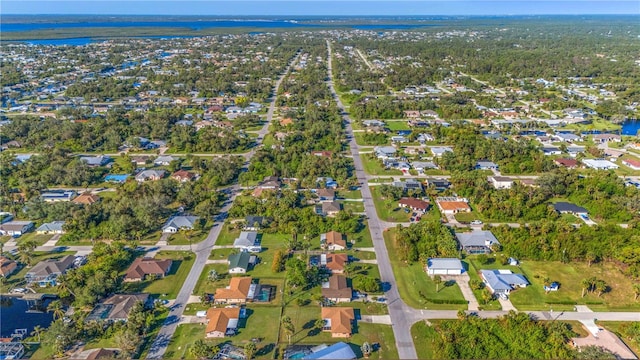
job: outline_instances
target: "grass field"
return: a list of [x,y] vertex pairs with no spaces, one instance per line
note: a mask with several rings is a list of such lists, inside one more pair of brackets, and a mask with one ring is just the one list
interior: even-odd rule
[[[194,244],[198,243],[202,241],[208,236],[209,230],[213,224],[209,222],[204,226],[203,230],[194,230],[190,235],[188,231],[180,231],[171,235],[168,240],[168,245],[185,245]],[[191,241],[188,240],[190,236]]]
[[362,220],[363,227],[357,232],[353,234],[348,234],[348,240],[355,240],[355,244],[353,244],[353,248],[364,247],[373,247],[373,243],[367,220]]
[[[640,302],[634,301],[632,281],[621,273],[614,264],[608,263],[593,264],[590,268],[586,263],[574,263],[523,261],[521,265],[522,272],[532,284],[526,288],[520,289],[511,295],[512,302],[520,310],[536,309],[543,310],[547,308],[546,302],[574,302],[578,304],[585,304],[595,311],[602,310],[607,311],[638,311],[640,307]],[[583,299],[582,294],[581,280],[590,277],[595,277],[606,281],[611,290],[599,297],[595,294],[587,294]],[[561,286],[558,291],[545,294],[543,287],[544,277],[549,277],[550,281],[559,282]]]
[[374,204],[376,208],[376,211],[381,220],[391,222],[408,222],[411,217],[411,212],[406,213],[405,209],[398,206],[398,201],[391,199],[384,199],[380,194],[378,187],[373,186],[370,187],[372,196],[374,200]]
[[387,170],[382,166],[382,162],[376,158],[370,158],[368,154],[362,154],[360,155],[363,167],[366,173],[372,175],[384,175],[388,176],[397,175],[402,175],[402,172],[399,170]]
[[388,144],[389,142],[388,138],[385,138],[385,141],[378,142],[374,143],[369,143],[365,142],[364,137],[365,132],[355,132],[354,135],[356,142],[359,145],[369,146],[384,145]]
[[17,244],[19,244],[23,242],[31,240],[36,242],[38,246],[41,246],[54,236],[53,234],[38,234],[34,232],[31,232],[24,235],[17,239]]
[[351,211],[354,213],[361,213],[365,211],[364,204],[363,202],[353,201],[340,201],[341,204],[342,202],[343,210],[347,211]]
[[425,321],[420,321],[411,326],[411,333],[414,340],[413,340],[417,355],[419,354],[420,359],[434,359],[433,350],[433,341],[432,339],[439,335],[433,327],[428,325]]
[[143,292],[151,294],[158,295],[160,299],[175,299],[191,268],[195,260],[194,254],[187,252],[182,252],[167,251],[163,252],[159,252],[155,258],[160,259],[172,259],[173,261],[170,272],[164,278],[151,281],[147,280],[142,282],[125,283],[125,288],[131,292]]
[[338,190],[337,195],[338,199],[361,199],[362,197],[360,190]]
[[407,305],[419,309],[467,309],[467,304],[435,304],[427,302],[424,298],[443,300],[447,299],[465,301],[457,283],[450,286],[445,286],[441,285],[439,291],[436,291],[436,285],[426,274],[424,270],[423,265],[418,262],[411,264],[400,261],[393,242],[393,238],[395,230],[391,229],[384,232],[385,241],[391,262],[400,295]]
[[411,129],[406,119],[402,119],[398,120],[385,120],[386,126],[390,131],[406,130],[410,130]]

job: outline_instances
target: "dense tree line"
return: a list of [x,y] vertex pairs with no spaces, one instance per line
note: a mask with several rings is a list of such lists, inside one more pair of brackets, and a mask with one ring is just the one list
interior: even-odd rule
[[447,359],[512,359],[516,358],[539,359],[570,359],[575,357],[574,351],[567,344],[568,340],[575,335],[566,323],[558,322],[544,322],[531,319],[527,313],[519,313],[511,312],[506,315],[497,319],[484,319],[474,316],[464,316],[458,321],[443,321],[437,324],[435,328],[438,335],[433,337],[433,343],[431,347],[434,351],[434,358]]
[[410,262],[414,262],[420,260],[425,262],[427,258],[436,257],[458,257],[458,246],[454,235],[450,229],[437,220],[431,220],[429,221],[422,221],[403,228],[400,225],[396,230],[394,241],[396,247],[399,260]]

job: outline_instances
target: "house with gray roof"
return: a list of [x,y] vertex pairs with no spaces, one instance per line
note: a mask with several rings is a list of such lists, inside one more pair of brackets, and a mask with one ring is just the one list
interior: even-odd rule
[[339,342],[329,346],[325,345],[320,345],[312,348],[309,354],[305,355],[302,359],[307,360],[333,360],[337,359],[346,360],[355,360],[357,357],[350,346],[346,343],[342,342]]
[[491,161],[487,160],[478,160],[476,164],[475,168],[479,170],[496,170],[498,169],[498,165]]
[[100,156],[82,156],[81,155],[80,160],[84,162],[90,167],[95,167],[104,166],[113,161],[111,157],[103,155],[98,155]]
[[437,157],[441,157],[443,155],[447,152],[453,152],[453,149],[450,147],[431,147],[430,149],[433,155]]
[[460,275],[466,271],[460,259],[454,258],[429,258],[427,262],[426,270],[428,275]]
[[460,245],[460,249],[470,254],[484,254],[492,252],[492,247],[496,245],[501,245],[497,239],[490,231],[477,230],[475,231],[455,234]]
[[528,286],[529,284],[528,280],[521,274],[516,274],[508,270],[480,270],[481,278],[491,292],[496,295],[502,295],[500,294],[508,295],[513,290],[517,288],[522,288]]
[[176,216],[169,219],[162,229],[163,233],[175,233],[181,230],[188,230],[193,229],[196,222],[199,218],[196,216]]
[[374,149],[374,154],[375,152],[377,158],[380,159],[386,159],[395,156],[395,155],[397,151],[393,146],[376,146]]
[[114,322],[117,321],[127,321],[129,315],[131,311],[137,303],[141,303],[146,307],[149,303],[150,298],[148,294],[140,293],[142,294],[115,294],[97,304],[87,318],[87,320]]
[[38,227],[35,231],[39,234],[62,234],[64,233],[63,226],[65,223],[65,221],[52,221],[54,222],[45,223]]
[[74,266],[75,256],[68,255],[58,260],[56,259],[47,259],[38,263],[27,272],[25,276],[25,281],[29,284],[37,282],[42,287],[50,285],[54,286],[58,285],[56,281],[57,277],[65,273],[69,269]]
[[242,250],[240,251],[251,252],[255,253],[262,251],[261,242],[257,232],[251,231],[242,231],[239,236],[234,242],[233,247]]
[[173,161],[177,160],[177,158],[175,158],[172,156],[159,156],[154,160],[154,164],[158,166],[167,166]]
[[140,182],[151,181],[155,181],[160,179],[163,178],[166,172],[163,170],[158,170],[150,169],[148,170],[144,170],[139,173],[135,176],[136,181]]

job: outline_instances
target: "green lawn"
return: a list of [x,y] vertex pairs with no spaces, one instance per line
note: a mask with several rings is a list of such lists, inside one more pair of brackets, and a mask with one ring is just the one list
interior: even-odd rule
[[137,283],[126,283],[125,288],[129,291],[144,291],[142,292],[158,295],[162,299],[175,299],[191,268],[195,260],[194,254],[187,252],[172,252],[167,251],[163,252],[159,252],[155,258],[160,259],[173,259],[172,267],[168,275],[161,279],[151,281],[149,280]]
[[232,245],[234,241],[239,235],[241,231],[237,229],[233,229],[233,225],[225,222],[219,236],[216,241],[216,245]]
[[41,246],[54,236],[53,234],[36,234],[35,232],[31,232],[24,235],[17,239],[17,243],[19,244],[26,241],[31,240],[35,241],[39,247],[40,246]]
[[189,352],[189,348],[197,339],[202,339],[212,344],[217,345],[227,342],[230,342],[237,346],[242,347],[253,339],[261,339],[257,346],[257,358],[272,358],[274,350],[276,346],[281,307],[269,306],[255,307],[247,306],[248,319],[240,321],[237,335],[232,337],[228,337],[221,339],[206,339],[205,334],[205,324],[187,324],[179,325],[169,343],[167,350],[165,354],[165,358],[178,359],[194,359]]
[[383,198],[380,194],[377,186],[370,186],[371,193],[373,198],[377,213],[381,220],[391,222],[408,222],[411,216],[411,212],[406,213],[405,209],[398,206],[398,201],[396,200]]
[[[347,339],[338,339],[332,338],[329,332],[319,332],[312,328],[315,321],[320,318],[321,308],[316,306],[294,306],[285,308],[284,315],[289,316],[292,320],[295,327],[296,333],[291,339],[291,344],[309,344],[334,343],[338,341],[344,341],[349,342],[356,354],[361,356],[360,346],[366,341],[370,343],[380,343],[380,350],[372,354],[370,358],[375,359],[397,359],[398,357],[395,345],[395,340],[391,326],[378,324],[358,323],[354,328],[354,332],[351,338]],[[281,331],[280,338],[281,343],[288,343],[287,335]]]
[[402,119],[398,121],[389,120],[385,120],[386,126],[390,131],[406,130],[410,130],[411,129],[406,119]]
[[480,219],[480,216],[474,211],[470,212],[464,212],[458,213],[454,215],[456,220],[462,223],[469,223],[472,221]]
[[439,291],[436,291],[436,285],[426,274],[423,265],[418,262],[412,264],[408,264],[399,260],[393,243],[394,229],[384,231],[385,242],[389,255],[400,295],[407,305],[420,309],[467,309],[467,305],[445,304],[436,304],[430,303],[423,298],[442,300],[448,299],[465,301],[457,283],[450,286],[440,285]]
[[[168,242],[169,245],[185,245],[194,244],[198,243],[202,241],[208,236],[209,230],[213,224],[209,222],[204,226],[203,230],[194,230],[190,235],[188,231],[180,231],[176,233],[170,235]],[[189,237],[191,238],[191,242],[189,241]]]
[[355,140],[358,145],[367,145],[371,146],[376,145],[386,145],[390,142],[389,141],[387,137],[385,137],[385,141],[376,143],[369,143],[365,142],[364,137],[365,132],[355,132],[354,135]]
[[428,325],[425,321],[420,321],[411,326],[411,333],[413,338],[413,342],[416,350],[416,353],[419,354],[420,359],[433,359],[433,341],[432,339],[439,335],[433,327]]
[[354,213],[361,213],[365,212],[364,204],[363,202],[351,201],[339,201],[342,203],[343,209],[343,210],[347,211],[351,211]]
[[389,176],[394,175],[402,175],[402,172],[399,170],[388,170],[384,169],[381,161],[376,158],[370,158],[370,154],[362,154],[360,155],[363,167],[366,173],[372,175],[385,175]]
[[[571,302],[578,304],[586,304],[595,311],[638,311],[640,307],[640,302],[634,301],[632,280],[623,275],[614,263],[602,263],[594,264],[590,267],[585,263],[570,263],[564,264],[560,262],[522,261],[521,266],[522,272],[532,284],[528,287],[514,292],[511,296],[512,303],[520,310],[543,310],[549,308],[546,303]],[[582,297],[581,280],[594,276],[605,281],[611,289],[600,297],[592,293]],[[550,281],[559,282],[561,286],[558,291],[545,294],[543,287],[544,277],[549,277]],[[572,304],[563,306],[572,309]],[[561,306],[553,304],[554,309]]]
[[388,309],[386,305],[375,302],[367,302],[367,303],[359,301],[352,301],[354,302],[336,304],[337,306],[344,307],[351,307],[355,309],[359,310],[361,315],[384,315],[388,314]]
[[[496,298],[485,304],[482,296],[484,289],[476,290],[472,289],[473,293],[477,300],[479,304],[479,308],[482,310],[502,310],[500,302]],[[468,266],[467,269],[471,280],[475,280],[482,281],[482,279],[480,278],[478,265],[473,261],[468,258],[463,262],[466,262]]]
[[362,199],[362,195],[360,191],[361,190],[338,190],[337,194],[336,194],[339,199]]

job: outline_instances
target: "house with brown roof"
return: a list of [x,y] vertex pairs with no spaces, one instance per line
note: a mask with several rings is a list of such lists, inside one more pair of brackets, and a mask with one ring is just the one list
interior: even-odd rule
[[137,303],[141,303],[146,307],[149,303],[150,298],[149,294],[143,293],[137,294],[115,294],[102,301],[97,304],[87,318],[87,321],[92,320],[99,320],[112,322],[119,321],[127,321],[129,315],[131,311]]
[[100,197],[97,196],[97,195],[86,192],[78,196],[74,199],[71,201],[76,204],[87,205],[91,205],[99,201],[100,201]]
[[569,169],[573,169],[577,168],[579,163],[576,159],[564,158],[559,158],[555,160],[554,159],[555,164],[559,166],[564,167]]
[[196,174],[182,169],[175,172],[171,175],[171,178],[179,182],[183,183],[188,182],[194,180],[197,176]]
[[334,189],[332,189],[320,188],[312,191],[318,196],[318,200],[321,201],[334,201],[336,197],[336,193]]
[[343,274],[345,266],[349,263],[349,258],[347,254],[342,253],[340,254],[320,254],[320,265],[323,266],[330,271],[335,274]]
[[326,150],[322,150],[320,151],[312,151],[311,154],[315,156],[323,157],[327,157],[330,158],[334,152]]
[[408,208],[414,211],[418,211],[425,212],[428,210],[430,204],[429,202],[414,198],[410,197],[405,197],[401,199],[400,199],[398,203],[400,207]]
[[344,234],[334,231],[329,232],[321,235],[320,237],[321,247],[328,250],[332,251],[341,250],[345,250],[347,247],[347,243]]
[[255,286],[252,282],[252,277],[232,277],[229,287],[216,289],[214,296],[214,302],[217,304],[245,304],[247,300],[253,298],[252,290],[255,291]]
[[25,275],[25,281],[28,283],[38,283],[42,288],[49,285],[54,286],[58,285],[56,281],[57,277],[63,274],[74,265],[75,257],[76,256],[68,255],[59,259],[47,259],[38,263],[29,270]]
[[348,286],[346,277],[342,275],[335,274],[330,277],[328,281],[322,284],[322,296],[331,301],[336,303],[345,302],[350,302],[352,297],[352,289]]
[[232,335],[235,335],[240,315],[240,307],[234,307],[230,308],[209,308],[206,313],[207,323],[205,331],[206,338],[219,338]]
[[471,209],[467,201],[464,199],[452,197],[440,197],[435,200],[441,213],[450,215],[455,214],[461,212],[471,212]]
[[332,337],[349,338],[352,334],[352,325],[355,320],[354,308],[340,307],[323,307],[321,310],[321,317],[324,322],[323,331],[330,332]]
[[124,282],[132,282],[143,281],[148,276],[159,277],[163,277],[167,275],[171,268],[172,260],[170,259],[169,259],[136,258],[128,269],[124,278]]
[[9,259],[5,257],[0,257],[0,276],[4,277],[6,278],[17,270],[17,262]]

